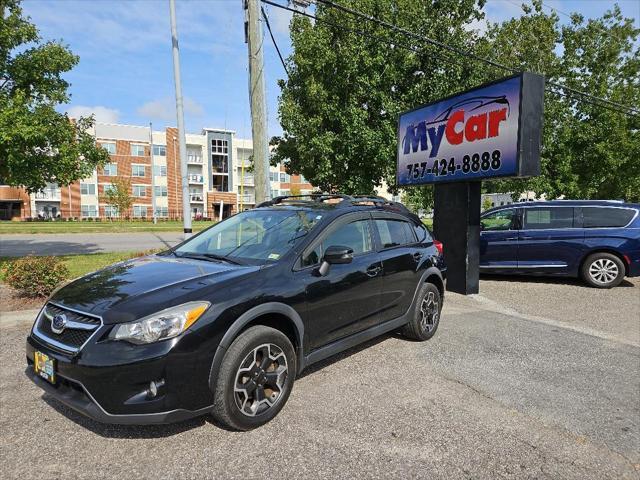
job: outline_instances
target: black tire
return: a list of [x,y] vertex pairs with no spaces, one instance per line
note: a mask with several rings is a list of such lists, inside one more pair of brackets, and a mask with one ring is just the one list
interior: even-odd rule
[[[295,379],[296,365],[295,350],[287,336],[275,329],[259,325],[248,329],[235,339],[224,356],[217,379],[214,394],[214,405],[212,414],[217,421],[231,429],[244,431],[259,427],[274,418],[284,406],[290,394]],[[248,385],[236,393],[236,377],[239,381],[238,385]]]
[[430,339],[436,333],[439,323],[442,306],[442,300],[440,292],[434,284],[430,283],[424,283],[420,289],[411,321],[404,326],[401,333],[409,338],[420,341],[424,341]]
[[584,262],[581,269],[581,275],[584,281],[589,285],[596,288],[611,288],[620,284],[625,276],[625,267],[621,259],[614,254],[603,252],[591,254]]

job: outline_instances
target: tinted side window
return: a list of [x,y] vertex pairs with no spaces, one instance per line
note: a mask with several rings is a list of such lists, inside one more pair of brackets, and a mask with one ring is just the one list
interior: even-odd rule
[[383,248],[388,248],[402,245],[411,244],[416,242],[412,226],[408,222],[400,220],[384,219],[376,219],[375,223],[378,230]]
[[509,230],[511,227],[512,221],[515,214],[515,209],[507,209],[499,211],[484,216],[481,220],[482,231],[494,231]]
[[550,229],[569,228],[573,227],[573,207],[542,207],[540,208],[529,208],[525,209],[524,222],[524,229]]
[[419,243],[429,242],[431,241],[431,237],[428,231],[424,225],[414,225],[414,231],[416,236]]
[[341,226],[331,233],[302,258],[302,266],[309,266],[318,264],[322,258],[326,249],[331,246],[343,246],[350,247],[356,255],[372,251],[372,243],[368,220],[359,220]]
[[615,208],[597,207],[582,207],[583,217],[583,226],[586,228],[611,227],[625,227],[632,219],[636,212],[632,209]]

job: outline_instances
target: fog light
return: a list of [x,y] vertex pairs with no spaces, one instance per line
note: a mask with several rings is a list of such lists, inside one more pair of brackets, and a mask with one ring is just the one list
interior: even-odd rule
[[150,398],[154,398],[156,397],[158,393],[158,389],[164,385],[164,381],[162,378],[161,380],[155,381],[151,381],[149,385],[148,392],[147,391],[149,399]]

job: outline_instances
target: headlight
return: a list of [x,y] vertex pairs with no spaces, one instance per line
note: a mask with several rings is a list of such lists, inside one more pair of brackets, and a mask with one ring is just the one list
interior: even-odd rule
[[109,338],[113,340],[122,340],[137,344],[146,344],[175,337],[179,335],[192,325],[207,309],[211,304],[208,302],[190,302],[178,306],[169,308],[134,322],[119,324],[110,333]]

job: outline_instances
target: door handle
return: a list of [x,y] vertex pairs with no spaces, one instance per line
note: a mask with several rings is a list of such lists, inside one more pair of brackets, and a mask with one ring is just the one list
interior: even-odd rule
[[366,273],[369,277],[374,277],[378,275],[378,274],[382,269],[382,267],[372,265],[367,268]]
[[518,239],[518,237],[509,237],[504,239],[507,241],[519,240]]
[[524,236],[519,238],[522,240],[531,240],[534,238],[529,236],[528,236]]
[[413,255],[413,257],[416,262],[420,260],[423,256],[423,254],[419,252],[415,252]]

